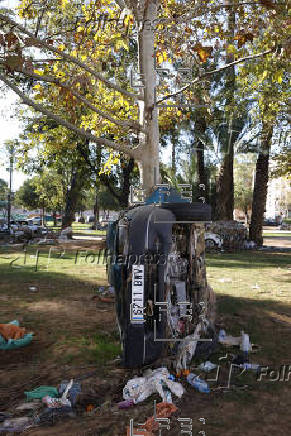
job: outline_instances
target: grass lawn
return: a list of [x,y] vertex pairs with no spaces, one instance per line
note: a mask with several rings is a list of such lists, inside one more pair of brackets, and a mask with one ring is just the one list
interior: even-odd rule
[[[84,252],[78,252],[76,261],[76,249],[62,254],[54,249],[48,262],[49,247],[41,247],[39,255],[38,267],[36,272],[36,248],[31,246],[26,255],[26,262],[24,266],[24,252],[19,248],[0,249],[0,287],[1,317],[0,322],[4,323],[14,319],[20,320],[22,325],[35,332],[35,338],[29,347],[8,352],[0,351],[0,412],[22,400],[24,391],[32,389],[42,384],[55,385],[65,378],[77,377],[96,370],[95,375],[82,383],[82,388],[98,397],[104,405],[94,416],[81,416],[74,420],[61,422],[52,427],[33,428],[29,433],[38,436],[52,435],[94,436],[125,436],[130,417],[140,423],[153,414],[153,400],[154,396],[132,409],[119,411],[111,405],[122,398],[122,387],[137,371],[128,371],[118,367],[114,360],[120,351],[113,304],[97,302],[92,299],[97,287],[106,284],[105,268],[93,262],[93,256],[88,256],[86,264]],[[219,253],[207,255],[207,277],[217,296],[217,328],[223,328],[230,334],[239,336],[241,329],[250,334],[251,342],[259,345],[260,349],[251,355],[251,361],[277,369],[284,364],[291,365],[291,303],[290,280],[291,258],[287,253],[241,252],[234,254]],[[177,416],[171,420],[171,430],[164,433],[171,436],[181,435],[177,417],[191,417],[193,421],[193,435],[204,429],[207,436],[249,435],[254,436],[272,434],[291,435],[291,423],[289,411],[291,406],[291,372],[289,382],[272,382],[267,376],[260,383],[254,373],[246,373],[234,376],[231,381],[231,391],[215,390],[209,394],[201,394],[185,383],[186,392],[181,399],[172,398],[178,409]],[[220,347],[209,359],[219,364],[219,357],[237,351]],[[38,293],[29,292],[29,286],[38,286]],[[227,379],[228,371],[223,366],[221,375]],[[199,417],[203,417],[207,420],[203,429]],[[240,390],[239,385],[248,385],[247,390]],[[214,383],[210,383],[212,388],[219,387]]]
[[[92,223],[88,224],[86,223],[82,224],[84,223],[73,222],[72,225],[73,234],[88,235],[88,236],[95,235],[106,235],[106,230],[93,230],[91,229]],[[53,222],[48,222],[48,226],[50,230],[60,231],[61,229],[61,225],[55,226],[54,227]]]

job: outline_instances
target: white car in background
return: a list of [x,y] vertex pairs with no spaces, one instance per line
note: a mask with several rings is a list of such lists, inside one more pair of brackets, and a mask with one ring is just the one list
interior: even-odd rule
[[206,248],[222,248],[223,243],[223,239],[217,234],[209,232],[205,232],[205,244]]

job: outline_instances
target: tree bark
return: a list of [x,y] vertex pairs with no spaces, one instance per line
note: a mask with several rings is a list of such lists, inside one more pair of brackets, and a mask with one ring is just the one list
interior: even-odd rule
[[204,185],[204,189],[202,186],[199,190],[201,196],[205,197],[205,201],[208,202],[209,198],[209,186],[207,174],[205,166],[205,147],[203,141],[198,137],[205,134],[206,128],[206,121],[204,117],[199,117],[195,124],[195,132],[198,136],[196,141],[196,169],[198,177],[198,185]]
[[95,229],[98,221],[99,223],[99,205],[97,189],[96,190],[95,200],[94,209],[94,221]]
[[142,16],[141,29],[138,36],[139,62],[139,68],[143,78],[144,88],[144,102],[139,101],[140,123],[147,133],[140,133],[140,141],[146,144],[142,153],[137,159],[140,172],[140,182],[146,194],[150,193],[154,185],[160,182],[159,167],[159,140],[158,109],[155,100],[156,75],[155,64],[154,37],[155,35],[154,29],[157,18],[157,2],[153,0],[149,0],[145,2],[144,9]]
[[[233,130],[232,120],[230,120],[227,133],[225,132],[222,139],[223,143],[223,161],[220,168],[216,192],[217,197],[216,200],[216,208],[215,212],[217,220],[233,220],[234,198],[233,164],[234,143],[238,135]],[[232,105],[234,97],[235,75],[234,65],[227,70],[225,87],[226,93],[226,105]],[[228,32],[230,39],[229,44],[233,44],[234,40],[235,24],[235,8],[232,3],[228,8]],[[234,58],[232,53],[227,53],[227,63],[231,64]],[[230,0],[226,0],[226,4],[229,4]]]
[[263,245],[263,239],[262,232],[267,193],[269,163],[269,155],[273,131],[273,125],[263,123],[262,138],[262,148],[258,155],[256,166],[256,173],[253,193],[252,212],[250,230],[250,239],[257,243],[259,245]]
[[127,208],[128,206],[129,201],[130,185],[130,179],[134,166],[134,159],[130,158],[127,163],[124,163],[123,172],[122,191],[120,196],[119,199],[120,206],[123,208]]

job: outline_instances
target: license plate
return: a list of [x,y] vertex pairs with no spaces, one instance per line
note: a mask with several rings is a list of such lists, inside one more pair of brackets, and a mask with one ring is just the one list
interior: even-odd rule
[[143,323],[144,321],[144,265],[132,265],[132,292],[131,315],[131,323]]

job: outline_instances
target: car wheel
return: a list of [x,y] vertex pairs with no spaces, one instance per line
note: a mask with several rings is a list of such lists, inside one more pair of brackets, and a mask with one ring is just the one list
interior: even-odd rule
[[217,244],[216,244],[214,240],[210,239],[206,239],[205,242],[206,249],[207,248],[215,248]]

